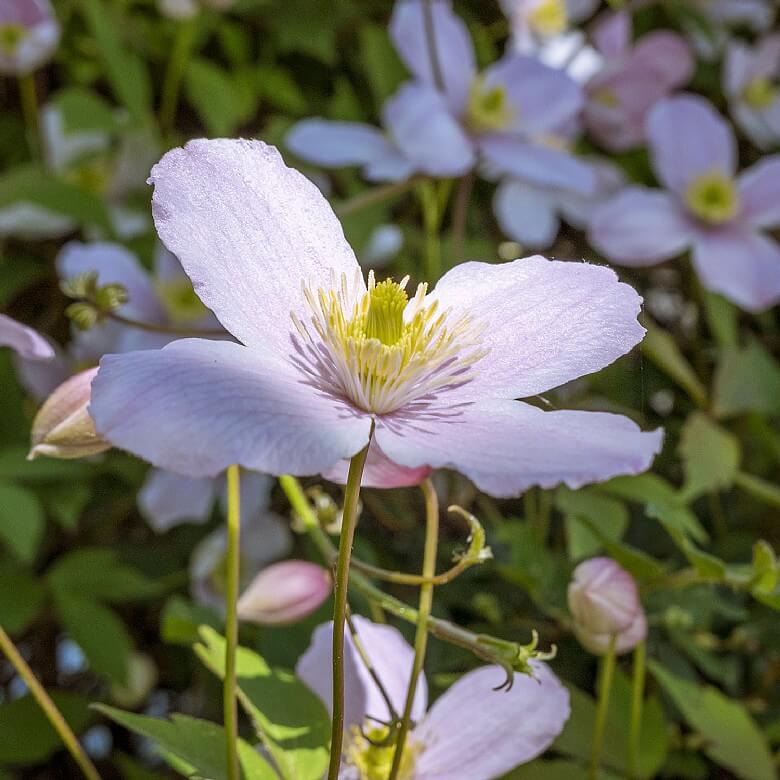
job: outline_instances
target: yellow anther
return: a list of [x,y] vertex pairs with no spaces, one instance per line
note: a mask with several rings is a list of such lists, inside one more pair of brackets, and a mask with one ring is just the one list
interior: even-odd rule
[[743,91],[743,98],[745,103],[751,108],[755,110],[763,110],[769,108],[778,96],[778,90],[776,86],[772,81],[765,77],[759,77],[752,80]]
[[486,86],[484,76],[477,76],[471,84],[466,112],[466,123],[473,132],[489,132],[505,129],[511,124],[514,118],[514,113],[507,99],[506,89],[502,85]]
[[699,176],[692,180],[686,191],[685,200],[688,207],[693,214],[704,221],[713,224],[719,224],[729,221],[737,215],[739,208],[739,200],[733,179],[718,171],[714,171]]
[[8,55],[14,55],[19,45],[28,33],[27,29],[22,25],[17,23],[9,23],[0,26],[0,51]]
[[[389,727],[372,725],[366,727],[363,733],[356,727],[352,727],[350,744],[346,756],[347,763],[356,769],[358,773],[359,780],[386,780],[391,769],[395,750],[395,743],[385,744],[389,734]],[[414,776],[415,757],[419,750],[415,748],[414,743],[409,741],[405,748],[398,776],[399,780],[408,780]]]
[[565,31],[568,21],[565,0],[540,0],[528,15],[528,22],[533,32],[543,37],[548,37],[560,34]]

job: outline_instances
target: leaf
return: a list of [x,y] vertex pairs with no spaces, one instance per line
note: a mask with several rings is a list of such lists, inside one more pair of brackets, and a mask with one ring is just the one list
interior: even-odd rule
[[703,412],[693,412],[687,419],[681,433],[679,452],[683,460],[683,466],[685,473],[685,484],[682,491],[685,500],[689,501],[703,494],[731,487],[739,469],[741,458],[741,448],[737,438],[710,420]]
[[196,59],[189,64],[186,77],[186,89],[188,98],[210,133],[216,136],[228,136],[233,134],[237,128],[247,118],[244,102],[229,73],[205,59]]
[[3,560],[0,566],[0,625],[11,635],[20,633],[26,629],[39,613],[45,601],[45,589],[32,573],[25,568],[9,560]]
[[221,622],[216,612],[209,608],[186,600],[178,596],[173,596],[165,604],[160,621],[161,626],[160,631],[162,640],[167,643],[191,646],[200,639],[199,628],[203,625],[208,625],[215,629],[219,627]]
[[82,512],[92,497],[92,492],[89,485],[79,483],[73,484],[66,483],[50,489],[46,496],[46,502],[48,510],[64,529],[71,531],[75,530]]
[[[584,764],[562,759],[554,760],[536,760],[518,767],[503,777],[503,780],[571,780],[585,775],[586,769]],[[598,771],[597,780],[622,780],[619,776],[602,768]]]
[[[628,510],[622,502],[586,488],[575,491],[562,487],[555,491],[554,499],[556,507],[565,517],[569,558],[575,561],[594,555],[602,549],[602,537],[613,541],[619,541],[628,525]],[[585,517],[599,529],[599,535],[594,534],[587,523],[582,522]]]
[[[37,764],[46,761],[64,748],[61,740],[32,696],[26,695],[20,698],[0,705],[0,765],[15,764]],[[74,732],[78,734],[85,730],[94,717],[90,714],[88,698],[71,692],[49,691],[50,696]]]
[[[247,648],[237,648],[237,677],[241,704],[253,720],[260,736],[285,780],[320,780],[328,765],[330,730],[329,717],[321,700],[290,672],[270,668],[262,657]],[[201,643],[195,646],[196,653],[204,664],[219,677],[224,677],[225,641],[217,632],[208,627],[201,627]]]
[[306,99],[297,84],[292,78],[287,71],[280,68],[268,65],[259,65],[256,70],[257,87],[265,100],[276,109],[295,116],[303,114],[308,106]]
[[730,699],[712,686],[702,686],[673,674],[656,662],[650,661],[649,666],[656,680],[681,713],[689,725],[705,738],[704,751],[712,760],[726,767],[745,780],[774,780],[776,775],[771,754],[763,734],[740,702]]
[[379,112],[385,102],[397,89],[406,76],[404,68],[397,54],[388,37],[386,28],[376,24],[364,24],[359,31],[359,50],[363,71],[368,81],[373,96],[375,109]]
[[[223,728],[215,723],[174,713],[169,721],[130,713],[104,705],[93,705],[94,709],[126,728],[153,741],[164,750],[173,754],[191,766],[200,776],[214,780],[228,780],[225,750],[226,739]],[[277,775],[265,759],[243,740],[239,739],[238,746],[239,758],[244,776],[248,780],[277,780]]]
[[0,536],[19,559],[29,563],[34,559],[45,529],[45,518],[42,506],[36,495],[23,487],[8,483],[0,483]]
[[712,411],[717,418],[726,418],[750,412],[759,412],[769,414],[780,414],[780,365],[764,347],[754,340],[743,349],[731,348],[723,350],[721,359],[715,372]]
[[47,458],[38,458],[33,461],[25,460],[30,445],[8,447],[0,450],[0,480],[7,480],[31,482],[56,481],[61,479],[70,481],[85,480],[93,473],[91,466],[85,463]]
[[61,112],[64,125],[63,129],[66,134],[95,131],[108,133],[116,130],[118,126],[116,113],[111,105],[96,93],[81,87],[68,87],[57,92],[52,101]]

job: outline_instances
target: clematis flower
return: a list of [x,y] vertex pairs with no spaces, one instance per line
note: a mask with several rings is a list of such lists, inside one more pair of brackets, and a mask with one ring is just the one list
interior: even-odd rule
[[766,37],[753,47],[735,40],[729,44],[724,62],[723,81],[724,91],[729,101],[730,112],[735,121],[755,145],[764,150],[780,145],[780,89],[777,82],[780,77],[780,34],[773,34]]
[[644,332],[636,320],[641,299],[607,268],[529,258],[502,265],[467,263],[447,273],[431,296],[423,284],[409,300],[404,282],[364,280],[336,218],[318,189],[300,173],[286,167],[275,149],[257,141],[197,140],[168,153],[153,170],[153,213],[160,236],[188,273],[199,296],[240,343],[181,338],[162,349],[105,356],[93,387],[90,410],[101,436],[159,466],[190,476],[216,475],[232,463],[275,475],[322,473],[361,450],[372,438],[389,460],[406,468],[457,468],[483,489],[496,495],[516,495],[531,484],[577,486],[617,474],[644,471],[661,445],[662,432],[644,433],[626,417],[592,412],[546,411],[511,399],[537,394],[608,364],[637,344]]
[[737,177],[737,147],[731,128],[706,100],[696,96],[684,95],[663,100],[649,114],[647,132],[654,171],[667,191],[629,187],[595,211],[590,226],[590,242],[614,262],[637,267],[653,265],[691,249],[693,262],[706,288],[723,295],[746,310],[759,311],[780,300],[780,246],[763,231],[780,224],[780,155],[767,156]]
[[707,60],[713,60],[721,53],[730,38],[731,28],[746,28],[754,33],[761,34],[770,30],[776,17],[777,5],[773,0],[690,0],[693,13],[681,15],[681,21],[698,53]]
[[598,142],[607,149],[614,152],[623,151],[644,144],[646,116],[653,105],[673,90],[682,86],[690,79],[694,63],[689,47],[683,38],[672,32],[661,30],[647,34],[632,46],[631,15],[627,10],[610,14],[595,27],[592,36],[598,50],[604,58],[604,65],[586,84],[587,99],[584,115],[586,127]]
[[56,48],[60,38],[60,27],[48,0],[4,0],[0,7],[0,74],[23,75],[30,73],[49,60]]
[[513,44],[517,51],[524,53],[538,54],[539,48],[547,42],[564,34],[571,23],[582,22],[594,13],[599,4],[597,0],[500,0],[500,4],[509,21]]
[[33,361],[45,361],[53,359],[55,354],[53,349],[46,339],[32,329],[5,315],[0,314],[0,347],[8,347],[15,351],[22,359]]
[[[492,780],[543,753],[560,733],[570,713],[568,692],[545,663],[532,662],[535,677],[516,675],[510,691],[493,690],[506,677],[503,670],[495,666],[482,667],[463,675],[429,709],[425,674],[420,677],[412,711],[413,728],[408,738],[398,780]],[[378,744],[389,734],[385,724],[392,719],[386,702],[355,649],[351,636],[347,635],[344,660],[345,678],[345,741],[343,763],[339,777],[344,780],[386,777],[392,764],[394,746]],[[413,651],[397,629],[355,615],[354,621],[359,639],[396,712],[402,712],[412,665]],[[296,674],[331,708],[331,648],[332,622],[319,626],[313,634],[312,643],[297,664]]]

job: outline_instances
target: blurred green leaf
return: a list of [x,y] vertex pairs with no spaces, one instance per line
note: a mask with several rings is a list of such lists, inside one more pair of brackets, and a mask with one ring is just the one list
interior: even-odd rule
[[780,366],[770,353],[754,339],[744,348],[731,348],[723,350],[714,378],[713,405],[713,412],[717,418],[730,417],[750,412],[758,412],[772,414],[780,414]]
[[[555,504],[557,509],[564,514],[566,525],[569,559],[576,561],[594,555],[602,549],[602,537],[619,542],[628,524],[628,511],[624,504],[620,501],[587,488],[574,491],[561,486],[555,492]],[[600,536],[595,535],[582,518],[586,518],[599,529]]]
[[88,132],[92,131],[113,132],[118,128],[118,121],[115,109],[103,98],[91,90],[79,87],[69,87],[57,92],[51,101],[60,110],[63,120],[63,131],[67,134]]
[[11,635],[23,632],[38,615],[45,601],[45,589],[32,572],[7,558],[0,562],[0,625]]
[[233,135],[238,126],[248,118],[246,103],[240,91],[227,71],[205,59],[196,59],[189,64],[186,76],[186,88],[188,99],[195,109],[211,135],[218,136],[228,136]]
[[[502,780],[571,780],[584,776],[586,772],[585,764],[563,759],[556,759],[552,760],[536,760],[521,766],[504,776]],[[601,769],[597,775],[597,780],[621,780],[620,776],[614,774],[607,770]]]
[[209,608],[186,600],[178,596],[173,596],[166,602],[160,621],[161,626],[160,631],[162,640],[167,643],[191,646],[200,639],[199,628],[204,624],[216,629],[220,628],[222,622],[216,612]]
[[387,29],[383,26],[372,24],[366,24],[359,30],[359,53],[363,71],[367,79],[373,95],[375,114],[379,116],[384,103],[391,96],[406,77],[406,72],[387,33]]
[[46,492],[46,503],[49,511],[64,529],[72,531],[77,527],[79,518],[92,496],[91,486],[87,484],[75,483],[54,486]]
[[294,116],[299,116],[306,112],[308,104],[299,87],[286,70],[270,65],[260,65],[255,69],[256,79],[256,87],[266,102],[278,110]]
[[94,466],[83,462],[60,460],[48,458],[38,458],[30,462],[26,458],[29,448],[29,444],[24,445],[7,447],[0,450],[0,479],[35,483],[38,482],[64,480],[87,480],[94,472]]
[[0,536],[6,544],[22,561],[29,562],[33,560],[36,554],[45,529],[45,518],[42,506],[36,495],[25,488],[9,483],[0,483]]
[[693,412],[687,419],[681,433],[679,452],[683,460],[683,466],[685,473],[685,484],[681,493],[685,500],[689,501],[703,494],[717,491],[731,486],[739,469],[741,458],[741,448],[737,438],[709,419],[703,412]]

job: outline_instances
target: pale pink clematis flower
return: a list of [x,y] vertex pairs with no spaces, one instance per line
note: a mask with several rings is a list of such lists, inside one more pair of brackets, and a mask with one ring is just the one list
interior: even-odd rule
[[0,5],[0,74],[23,75],[30,73],[46,62],[52,55],[57,46],[60,36],[60,27],[48,0],[4,0]]
[[581,22],[591,15],[599,5],[598,0],[500,0],[500,4],[509,21],[513,47],[521,53],[536,54],[539,47],[547,41],[563,35],[571,23]]
[[616,263],[637,267],[653,265],[691,249],[693,263],[705,286],[750,311],[761,311],[780,300],[780,246],[763,231],[780,225],[780,155],[767,156],[737,177],[737,145],[731,128],[705,99],[691,95],[682,95],[661,101],[649,115],[647,130],[654,171],[667,191],[635,187],[627,188],[596,210],[591,221],[589,234],[592,245]]
[[[412,710],[412,720],[416,724],[409,735],[399,777],[404,780],[492,780],[544,753],[561,731],[570,713],[568,692],[547,665],[533,661],[533,677],[516,673],[511,690],[494,690],[507,676],[499,666],[486,666],[464,674],[428,709],[428,692],[424,675],[420,677]],[[372,745],[366,737],[379,741],[388,732],[384,724],[392,718],[387,705],[348,634],[345,651],[345,748],[340,780],[360,780],[368,767],[389,771],[394,748]],[[359,638],[396,712],[402,712],[412,665],[413,651],[397,629],[356,616],[354,620]],[[332,622],[319,626],[313,634],[312,644],[297,663],[296,674],[331,708],[331,648]]]
[[0,314],[0,347],[8,347],[15,351],[22,359],[35,361],[50,360],[55,357],[54,349],[46,340],[34,330],[5,315]]
[[619,415],[576,411],[544,411],[514,398],[532,396],[611,363],[634,346],[645,333],[636,320],[641,299],[607,268],[532,257],[501,265],[466,263],[449,272],[430,295],[422,284],[409,301],[403,283],[366,281],[327,201],[309,179],[286,167],[275,149],[257,141],[197,140],[168,153],[152,171],[154,217],[161,239],[180,260],[201,299],[240,343],[183,338],[159,350],[105,356],[94,384],[90,411],[101,436],[159,466],[192,476],[214,475],[233,462],[264,473],[305,475],[325,472],[374,441],[388,459],[408,469],[449,467],[461,471],[488,493],[514,496],[533,484],[574,486],[646,469],[661,445],[662,432],[643,433],[632,421]]

